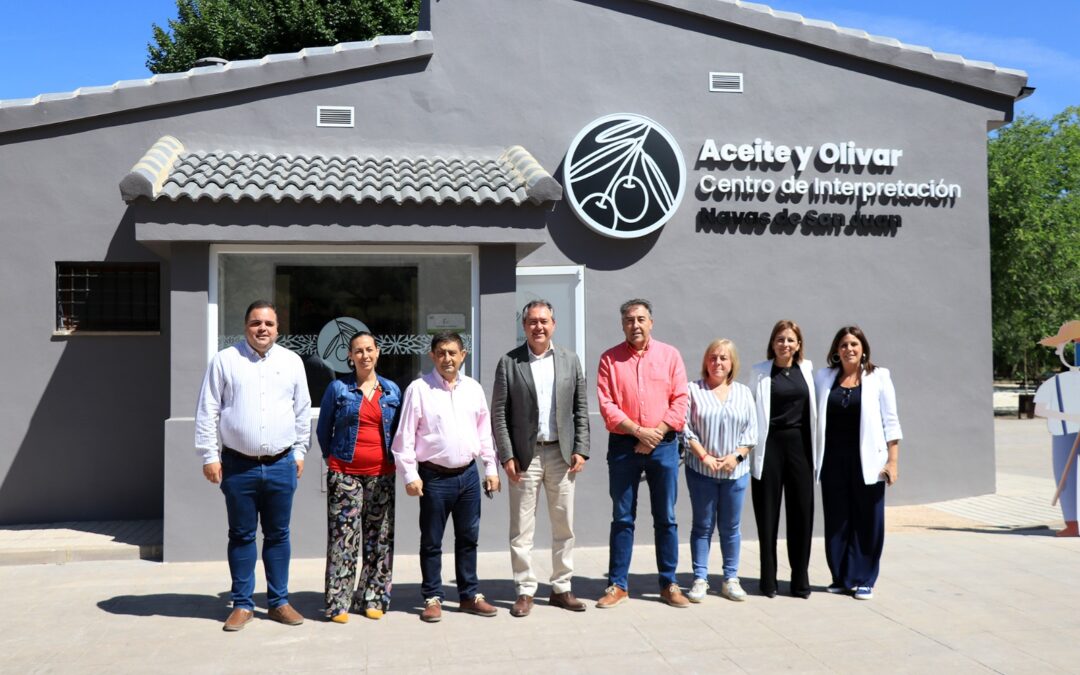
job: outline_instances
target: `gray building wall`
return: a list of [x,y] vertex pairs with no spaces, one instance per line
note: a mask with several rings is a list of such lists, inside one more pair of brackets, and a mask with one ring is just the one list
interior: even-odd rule
[[[0,135],[0,179],[8,206],[0,215],[6,245],[2,307],[13,337],[2,363],[22,387],[4,395],[0,445],[0,523],[165,514],[167,560],[222,558],[225,550],[225,511],[215,488],[203,480],[193,448],[193,408],[206,362],[209,242],[424,244],[471,244],[479,246],[478,364],[474,374],[490,389],[496,358],[514,345],[514,265],[586,265],[586,367],[591,386],[600,352],[622,339],[616,308],[626,298],[643,295],[655,303],[655,337],[681,349],[690,375],[697,372],[705,343],[721,334],[737,341],[745,368],[763,357],[769,330],[778,318],[793,318],[803,326],[808,357],[820,364],[836,327],[854,321],[867,331],[876,361],[893,370],[904,429],[902,481],[889,492],[890,504],[924,502],[993,491],[989,262],[984,139],[988,121],[1008,118],[1011,98],[658,6],[625,0],[452,1],[432,5],[433,56]],[[554,175],[577,131],[602,114],[631,111],[656,119],[676,137],[686,159],[688,189],[679,211],[660,231],[638,240],[613,240],[588,231],[562,202],[547,207],[136,202],[129,207],[120,200],[116,183],[161,135],[174,134],[190,148],[303,152],[411,154],[523,145]],[[905,158],[888,179],[959,182],[964,195],[951,206],[874,207],[904,218],[895,236],[712,233],[696,231],[698,209],[834,211],[851,214],[854,206],[712,199],[693,190],[703,172],[784,179],[792,172],[694,166],[705,138],[740,144],[763,138],[793,146],[853,140],[864,146],[903,148]],[[56,260],[153,260],[165,258],[163,336],[52,338],[53,265]],[[581,544],[606,544],[610,508],[604,459],[606,436],[592,395],[593,456],[577,485],[578,539]],[[320,555],[324,544],[324,505],[314,461],[302,480],[292,521],[297,555]],[[485,503],[482,548],[506,549],[506,500]],[[315,105],[356,105],[356,129],[314,129]],[[417,548],[415,501],[398,492],[398,550]],[[706,88],[709,70],[744,72],[745,94],[714,94]],[[857,176],[809,169],[804,178]],[[753,537],[752,512],[746,508],[743,532]],[[688,525],[688,500],[682,495],[679,521]],[[638,537],[650,540],[646,519]]]

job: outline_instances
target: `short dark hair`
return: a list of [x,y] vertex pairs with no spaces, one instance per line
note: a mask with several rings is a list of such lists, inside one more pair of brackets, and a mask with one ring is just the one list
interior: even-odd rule
[[767,357],[770,361],[776,358],[776,354],[773,347],[773,343],[777,335],[784,330],[790,329],[794,332],[799,343],[799,347],[793,356],[793,363],[797,364],[801,363],[803,356],[803,350],[804,342],[801,330],[797,323],[791,320],[780,320],[774,326],[770,335],[767,348]]
[[276,306],[270,301],[259,299],[251,303],[246,310],[244,319],[245,325],[251,314],[254,310],[266,308],[273,310],[276,316],[277,312]]
[[635,306],[643,306],[647,311],[651,319],[653,313],[651,303],[647,300],[640,298],[635,298],[625,301],[620,307],[620,317],[624,317],[631,308]]
[[465,352],[465,347],[463,338],[459,333],[450,331],[445,331],[432,335],[430,352],[435,353],[438,347],[445,342],[456,342],[461,350]]
[[866,373],[872,373],[876,367],[871,360],[871,354],[869,342],[864,332],[856,325],[842,326],[837,332],[832,342],[826,359],[827,363],[830,367],[838,367],[840,359],[838,351],[841,342],[846,335],[850,334],[860,341],[863,351],[863,358],[862,367]]
[[528,302],[522,309],[522,321],[524,322],[530,310],[537,307],[546,307],[550,313],[553,320],[554,318],[554,309],[550,302],[544,299],[536,299]]

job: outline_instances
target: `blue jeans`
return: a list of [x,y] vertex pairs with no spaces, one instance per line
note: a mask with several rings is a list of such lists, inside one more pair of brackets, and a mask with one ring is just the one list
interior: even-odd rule
[[654,529],[655,550],[660,588],[676,582],[675,575],[678,559],[678,539],[675,506],[677,494],[679,456],[677,440],[661,443],[649,454],[636,454],[633,449],[637,440],[631,436],[613,433],[609,435],[608,449],[609,491],[612,501],[612,519],[609,543],[609,584],[626,590],[628,586],[628,574],[633,546],[638,492],[642,471],[648,484]]
[[[1052,444],[1053,466],[1055,485],[1060,483],[1072,446],[1076,439],[1076,434],[1052,435]],[[1060,497],[1060,504],[1063,515],[1064,521],[1077,521],[1077,496],[1076,483],[1079,463],[1075,461],[1071,468],[1063,490]]]
[[694,578],[707,580],[709,556],[713,531],[718,529],[723,561],[724,580],[738,578],[741,538],[740,526],[745,494],[749,481],[748,473],[737,479],[713,478],[701,474],[686,466],[686,476],[692,510],[692,523],[690,541]]
[[231,599],[234,608],[254,609],[253,597],[257,556],[256,533],[260,522],[263,533],[262,557],[267,583],[267,602],[271,609],[288,603],[288,579],[291,550],[289,529],[293,496],[297,486],[296,464],[291,453],[273,464],[262,464],[229,454],[222,454],[222,480],[220,488],[225,497],[228,517],[228,561],[232,578]]
[[459,475],[453,476],[436,473],[420,465],[418,470],[423,483],[423,495],[419,498],[420,550],[422,581],[421,593],[423,598],[443,598],[441,570],[443,538],[448,517],[452,516],[454,523],[456,583],[460,599],[471,599],[478,593],[477,554],[481,505],[481,485],[475,466],[471,466]]

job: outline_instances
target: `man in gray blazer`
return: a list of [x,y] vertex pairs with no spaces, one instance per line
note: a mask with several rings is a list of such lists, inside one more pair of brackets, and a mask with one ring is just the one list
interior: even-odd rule
[[499,459],[509,477],[510,517],[510,551],[517,598],[511,610],[511,616],[522,617],[530,613],[538,584],[531,562],[536,516],[541,488],[546,494],[552,537],[552,567],[550,605],[573,611],[585,611],[585,606],[571,591],[572,567],[574,482],[576,474],[583,469],[589,452],[589,428],[585,379],[579,360],[573,351],[551,344],[555,323],[552,306],[546,300],[535,300],[525,306],[522,313],[526,342],[502,357],[497,365],[491,411],[493,432]]

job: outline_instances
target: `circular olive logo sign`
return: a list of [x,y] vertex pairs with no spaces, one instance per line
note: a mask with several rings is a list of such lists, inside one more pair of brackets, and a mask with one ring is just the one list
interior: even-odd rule
[[327,323],[321,330],[317,338],[317,347],[318,353],[322,360],[337,373],[349,373],[354,371],[348,364],[348,353],[349,343],[353,336],[362,331],[370,332],[367,326],[362,322],[351,317],[338,317]]
[[621,113],[600,117],[589,124],[573,139],[564,164],[564,185],[568,204],[581,221],[600,234],[616,238],[634,238],[644,236],[658,229],[672,217],[684,194],[686,169],[680,148],[669,132],[653,120],[633,113]]

